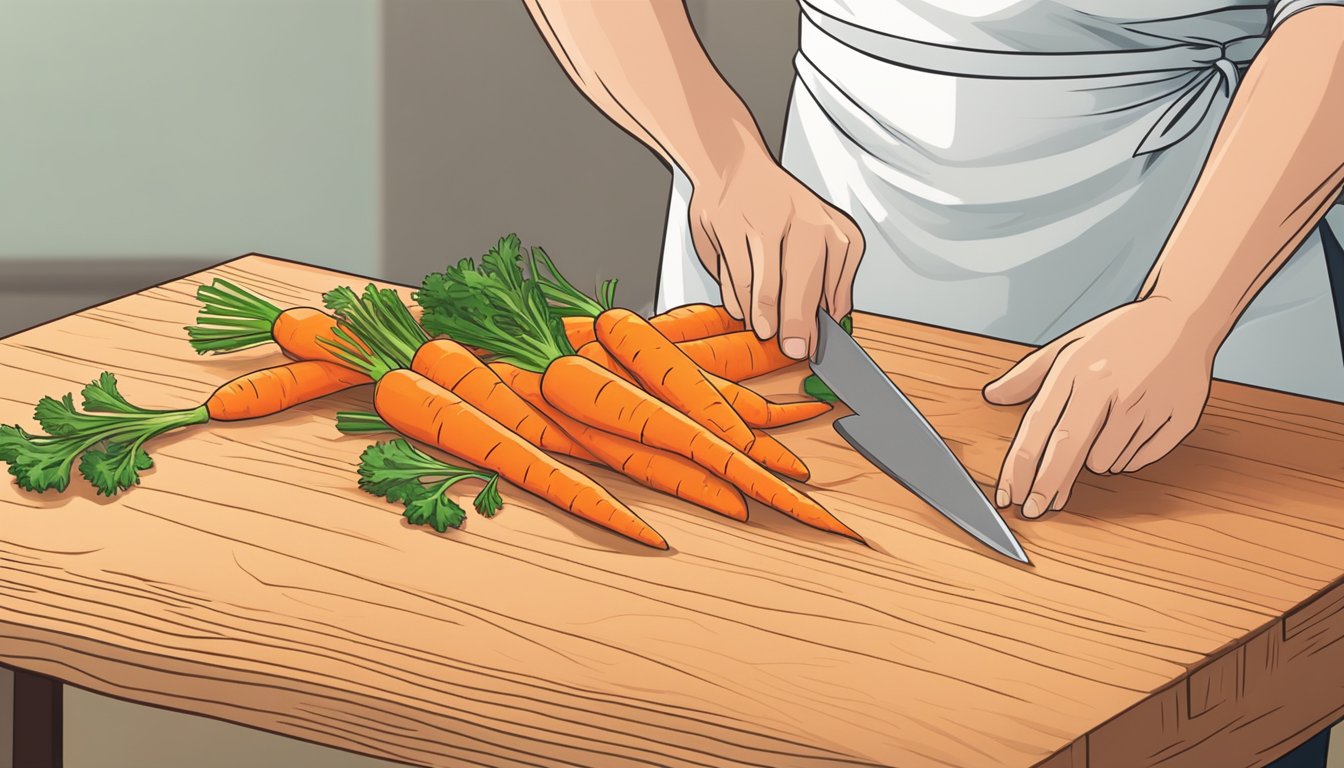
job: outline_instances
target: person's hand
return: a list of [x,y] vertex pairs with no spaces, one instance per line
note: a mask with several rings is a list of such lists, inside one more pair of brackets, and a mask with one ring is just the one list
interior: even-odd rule
[[1062,508],[1083,465],[1099,474],[1135,471],[1166,455],[1195,428],[1208,397],[1215,345],[1207,335],[1189,326],[1187,313],[1165,298],[1153,297],[1122,306],[1083,325],[1035,351],[984,389],[984,397],[994,404],[1011,405],[1032,400],[1006,456],[995,496],[998,507],[1021,503],[1023,517],[1032,518]]
[[689,205],[690,230],[696,252],[704,267],[720,281],[725,309],[764,340],[778,333],[781,352],[795,359],[810,357],[815,351],[817,332],[816,313],[823,306],[837,321],[851,311],[852,287],[864,246],[860,230],[848,216],[827,203],[766,156],[750,157],[714,181],[696,184]]

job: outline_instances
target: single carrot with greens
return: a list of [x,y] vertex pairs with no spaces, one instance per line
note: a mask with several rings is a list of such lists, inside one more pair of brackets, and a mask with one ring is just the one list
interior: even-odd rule
[[762,340],[752,331],[741,331],[680,343],[679,348],[705,371],[726,380],[737,382],[783,369],[800,362],[783,354],[775,338]]
[[602,346],[653,395],[678,409],[693,421],[712,432],[765,467],[795,479],[806,480],[809,474],[805,464],[793,452],[766,433],[752,430],[692,360],[647,321],[630,310],[616,308],[605,312],[596,319],[597,338]]
[[273,414],[293,406],[369,382],[366,376],[326,361],[301,361],[249,373],[221,386],[198,407],[173,410],[152,410],[133,405],[120,393],[115,376],[108,371],[82,389],[83,411],[76,409],[72,393],[58,399],[44,396],[35,409],[35,419],[48,434],[34,436],[16,425],[0,425],[0,460],[6,461],[19,486],[29,491],[66,490],[75,461],[79,459],[79,472],[103,495],[111,496],[138,483],[140,472],[154,465],[144,446],[147,441],[170,430],[215,421],[239,421]]
[[[379,417],[403,435],[445,451],[479,467],[496,472],[506,480],[576,516],[651,547],[668,549],[666,540],[603,487],[579,471],[562,464],[452,392],[419,373],[399,365],[383,334],[370,334],[371,329],[361,326],[358,330],[366,336],[364,347],[342,328],[336,328],[332,338],[320,338],[340,359],[375,380],[373,403]],[[381,308],[391,310],[394,292],[365,294],[386,300]]]
[[606,431],[684,456],[732,483],[748,496],[811,526],[864,542],[859,535],[810,498],[794,489],[739,451],[689,418],[588,360],[577,356],[565,356],[550,363],[542,380],[542,394],[550,403],[566,413],[581,415],[583,421]]
[[269,343],[276,343],[287,355],[300,360],[321,360],[341,364],[331,352],[316,341],[321,335],[330,335],[337,320],[322,310],[310,307],[296,307],[283,310],[271,302],[225,279],[216,278],[209,284],[198,287],[196,297],[202,304],[195,325],[186,328],[191,345],[198,354],[234,352]]
[[672,342],[690,341],[745,330],[744,321],[732,317],[723,306],[699,303],[682,306],[651,317],[648,322]]

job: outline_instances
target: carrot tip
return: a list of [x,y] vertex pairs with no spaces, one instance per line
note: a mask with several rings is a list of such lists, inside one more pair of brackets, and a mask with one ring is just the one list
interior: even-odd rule
[[856,541],[865,546],[870,546],[866,540],[859,534],[837,520],[835,524],[839,527],[835,532],[841,535]]

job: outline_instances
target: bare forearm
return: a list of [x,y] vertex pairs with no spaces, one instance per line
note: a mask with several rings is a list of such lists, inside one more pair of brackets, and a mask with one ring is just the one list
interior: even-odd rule
[[1288,19],[1270,38],[1239,89],[1190,200],[1139,296],[1159,295],[1191,308],[1189,332],[1208,334],[1211,345],[1219,345],[1254,296],[1306,238],[1337,196],[1344,174],[1344,18],[1344,8],[1326,6],[1303,11]]
[[667,161],[683,170],[694,182],[723,175],[741,162],[770,157],[749,110],[718,74],[697,40],[683,4],[675,0],[524,0],[538,28],[573,81],[600,110]]

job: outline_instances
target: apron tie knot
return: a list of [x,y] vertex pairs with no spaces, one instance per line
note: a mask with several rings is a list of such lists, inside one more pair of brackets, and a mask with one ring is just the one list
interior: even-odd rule
[[1218,44],[1216,57],[1200,65],[1197,75],[1177,92],[1176,96],[1160,116],[1134,153],[1136,157],[1166,149],[1186,138],[1198,128],[1211,113],[1215,101],[1229,102],[1240,83],[1239,66],[1230,49],[1243,46],[1244,40]]

